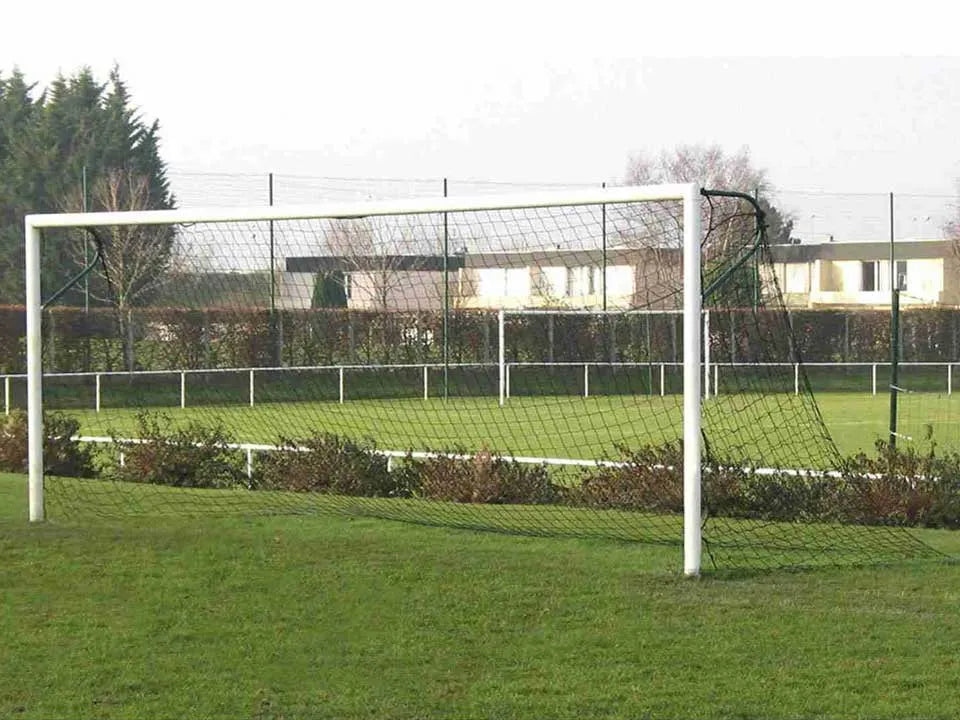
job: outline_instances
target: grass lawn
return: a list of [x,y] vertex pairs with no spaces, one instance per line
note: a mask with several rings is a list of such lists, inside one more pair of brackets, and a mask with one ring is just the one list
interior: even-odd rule
[[[279,436],[302,437],[320,429],[346,436],[374,438],[381,449],[479,449],[485,447],[506,454],[593,459],[616,456],[616,444],[638,445],[679,438],[681,423],[681,397],[676,395],[663,398],[644,396],[552,397],[514,397],[501,409],[494,398],[355,400],[340,404],[333,402],[264,403],[251,408],[243,405],[152,408],[151,412],[163,412],[179,422],[193,420],[208,423],[218,419],[241,442],[275,443]],[[807,455],[809,434],[795,431],[794,418],[806,423],[810,417],[792,394],[774,395],[721,395],[707,403],[705,426],[714,437],[715,450],[745,442],[760,463],[803,465],[812,461]],[[889,398],[861,393],[824,393],[817,397],[821,413],[841,453],[862,451],[871,452],[877,438],[887,438]],[[960,394],[951,397],[917,394],[905,396],[901,404],[901,430],[919,441],[929,424],[941,446],[960,449]],[[81,410],[69,411],[81,420],[83,433],[92,435],[131,434],[134,430],[134,409],[106,409],[99,413]]]
[[[595,540],[531,538],[418,526],[376,519],[327,516],[183,519],[167,518],[27,526],[24,477],[0,474],[0,716],[22,718],[80,717],[115,718],[420,718],[582,718],[749,718],[954,718],[960,715],[960,621],[960,565],[925,561],[882,568],[836,569],[685,580],[677,576],[677,547]],[[925,532],[924,539],[949,554],[960,555],[960,533]]]

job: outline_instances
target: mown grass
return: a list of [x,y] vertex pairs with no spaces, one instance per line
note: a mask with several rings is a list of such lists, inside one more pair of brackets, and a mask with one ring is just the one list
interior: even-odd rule
[[[594,540],[506,536],[343,516],[160,518],[30,526],[24,521],[25,478],[4,474],[0,483],[0,717],[417,718],[421,717],[790,718],[952,718],[960,714],[960,622],[960,565],[926,561],[879,568],[822,569],[815,572],[720,576],[691,581],[679,578],[677,547]],[[949,554],[960,554],[960,534],[926,531],[923,538]]]
[[[605,396],[588,398],[554,397],[512,397],[504,408],[491,398],[356,400],[343,403],[327,402],[263,403],[252,407],[240,405],[151,408],[150,412],[167,414],[174,422],[221,423],[239,442],[276,443],[281,436],[296,439],[327,431],[346,437],[374,440],[379,448],[397,450],[477,450],[485,448],[504,454],[589,459],[616,458],[618,444],[633,447],[679,439],[681,424],[681,397]],[[809,423],[811,417],[793,396],[730,396],[715,397],[707,405],[705,426],[713,451],[722,453],[729,447],[737,457],[749,449],[750,459],[764,466],[806,466],[819,460],[810,440],[817,429]],[[872,452],[877,439],[888,439],[888,397],[861,394],[826,394],[818,397],[819,407],[828,428],[841,453]],[[900,427],[904,442],[928,443],[930,432],[941,448],[960,449],[960,394],[947,397],[914,394],[901,400]],[[106,409],[99,413],[87,410],[68,411],[81,421],[84,435],[135,435],[136,409]]]

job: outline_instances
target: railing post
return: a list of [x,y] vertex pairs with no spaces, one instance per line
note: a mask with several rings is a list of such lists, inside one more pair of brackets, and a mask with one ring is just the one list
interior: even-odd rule
[[249,482],[253,477],[253,450],[250,448],[246,448],[246,474]]
[[718,394],[719,382],[719,364],[715,363],[713,365],[713,386],[712,393],[715,398]]
[[952,396],[952,364],[948,362],[947,367],[947,394]]
[[799,363],[794,363],[794,394],[799,396]]
[[428,376],[428,366],[425,364],[423,368],[423,396],[424,400],[429,399]]
[[250,407],[254,407],[255,403],[255,379],[254,370],[250,368],[249,375],[249,403]]
[[661,363],[659,368],[660,392],[660,396],[665,396],[665,364]]
[[499,406],[503,406],[506,398],[510,395],[508,389],[509,385],[508,375],[509,370],[505,365],[505,323],[504,310],[501,308],[498,313],[498,346],[499,390]]
[[583,394],[584,398],[589,398],[589,376],[588,374],[589,364],[584,364],[583,390]]
[[101,374],[97,373],[95,377],[95,410],[98,414],[101,410]]
[[344,369],[342,365],[338,369],[339,398],[339,403],[343,405],[345,396],[344,389]]
[[10,412],[10,401],[11,397],[10,378],[9,376],[4,376],[4,414],[9,416]]
[[186,373],[181,370],[180,377],[180,406],[183,410],[186,406]]
[[877,392],[877,364],[873,362],[872,367],[872,395],[876,396]]

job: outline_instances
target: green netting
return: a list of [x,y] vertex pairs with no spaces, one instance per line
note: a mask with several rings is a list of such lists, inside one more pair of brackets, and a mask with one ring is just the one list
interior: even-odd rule
[[[539,535],[570,535],[682,545],[682,209],[679,203],[659,202],[251,223],[209,223],[118,233],[103,227],[104,265],[91,284],[102,302],[88,313],[75,344],[46,348],[45,404],[70,414],[98,457],[98,479],[47,479],[47,500],[50,517],[345,512],[423,523]],[[711,333],[737,361],[713,357],[703,409],[703,535],[708,567],[775,567],[891,561],[934,554],[904,529],[884,526],[890,518],[865,514],[863,480],[836,475],[841,459],[820,416],[811,390],[871,392],[872,367],[808,369],[803,365],[753,208],[740,197],[703,198],[702,280]],[[123,263],[143,242],[166,243],[167,251],[149,277],[131,277]],[[51,374],[78,353],[95,375],[65,377]],[[936,372],[917,371],[917,383],[936,383]],[[81,309],[59,308],[55,314],[62,324]],[[79,242],[73,235],[56,233],[47,242]]]

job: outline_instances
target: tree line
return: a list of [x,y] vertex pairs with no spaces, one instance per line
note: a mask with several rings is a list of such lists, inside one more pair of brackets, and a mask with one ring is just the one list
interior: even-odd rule
[[[147,120],[135,105],[118,68],[114,67],[106,81],[99,81],[88,67],[69,75],[58,75],[47,89],[40,89],[15,68],[9,75],[0,74],[0,304],[19,304],[24,299],[24,216],[31,213],[174,208],[175,200],[160,151],[160,122]],[[99,233],[106,260],[88,282],[74,289],[63,299],[66,304],[123,305],[151,292],[173,257],[175,240],[172,233],[112,230]],[[46,233],[41,256],[44,293],[48,297],[92,259],[97,241],[89,233]]]

